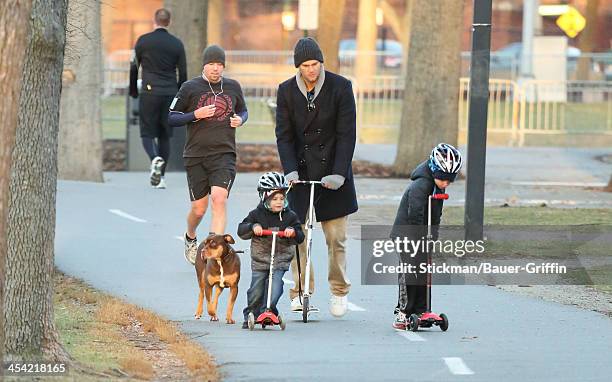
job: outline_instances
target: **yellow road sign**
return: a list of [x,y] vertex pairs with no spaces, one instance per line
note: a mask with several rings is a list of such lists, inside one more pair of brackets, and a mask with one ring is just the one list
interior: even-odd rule
[[586,19],[582,16],[578,10],[571,6],[568,6],[567,11],[563,14],[557,18],[556,23],[570,38],[573,38],[581,32],[585,28],[586,24]]

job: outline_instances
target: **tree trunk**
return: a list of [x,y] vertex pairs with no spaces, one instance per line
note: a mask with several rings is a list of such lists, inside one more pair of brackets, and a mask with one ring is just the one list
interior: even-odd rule
[[187,59],[187,65],[188,79],[195,77],[201,74],[203,66],[202,63],[202,54],[207,44],[207,32],[208,0],[164,0],[165,7],[172,13],[172,19],[169,30],[172,33],[182,40],[184,45]]
[[608,183],[606,187],[604,187],[604,191],[608,192],[612,192],[612,175],[611,175]]
[[66,33],[66,43],[60,113],[60,122],[58,156],[58,177],[62,179],[103,182],[103,161],[100,98],[102,67],[100,24],[100,3],[96,0],[73,0],[69,2],[68,17],[68,29]]
[[[7,243],[6,239],[8,210],[9,201],[8,192],[13,150],[17,123],[17,117],[19,109],[19,98],[21,90],[21,76],[25,53],[25,49],[29,28],[28,19],[30,15],[31,0],[5,0],[0,11],[0,52],[4,53],[0,55],[0,94],[4,95],[0,100],[0,159],[0,313],[4,305],[4,295],[5,269],[7,254]],[[0,360],[4,359],[4,322],[0,318]]]
[[345,0],[330,1],[321,1],[319,7],[319,28],[317,32],[318,39],[324,58],[326,70],[339,74],[340,66],[338,58],[339,49],[339,45],[344,17]]
[[[579,41],[579,46],[578,46],[582,53],[592,53],[595,46],[595,39],[597,34],[598,22],[598,14],[599,0],[588,0],[586,11],[586,25],[584,31],[580,34]],[[592,60],[588,57],[578,59],[577,76],[577,80],[589,80],[590,67],[592,64]]]
[[224,5],[222,0],[208,0],[207,25],[207,41],[211,44],[223,45],[222,33],[224,16]]
[[376,50],[377,28],[375,17],[377,0],[359,0],[357,35],[357,55],[355,63],[355,74],[358,86],[367,86],[366,83],[368,83],[376,73],[376,58],[374,54]]
[[67,6],[66,0],[34,0],[30,22],[31,31],[28,39],[26,55],[22,78],[22,90],[9,192],[8,241],[8,253],[5,286],[6,290],[5,311],[5,340],[6,352],[10,359],[31,361],[42,357],[48,360],[66,361],[68,356],[59,343],[54,325],[52,300],[53,290],[55,217],[57,168],[57,142],[59,119],[59,107],[64,50]]
[[459,89],[461,36],[464,2],[455,0],[441,0],[437,1],[415,0],[411,13],[411,30],[401,123],[394,169],[398,174],[406,176],[421,162],[427,158],[431,149],[439,142],[446,142],[456,146],[458,127],[458,95]]
[[411,13],[413,2],[416,0],[405,0],[404,14],[400,17],[395,10],[386,0],[382,0],[379,5],[383,11],[385,19],[385,23],[388,23],[402,45],[402,62],[404,63],[402,66],[402,75],[404,75],[407,62],[411,28],[410,26],[411,20]]

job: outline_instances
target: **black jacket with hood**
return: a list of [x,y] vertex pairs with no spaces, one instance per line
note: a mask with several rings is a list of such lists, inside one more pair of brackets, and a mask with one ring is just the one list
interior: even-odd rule
[[257,236],[253,234],[253,225],[258,224],[264,229],[283,231],[287,228],[292,227],[297,235],[293,238],[283,238],[277,237],[273,269],[287,271],[296,251],[295,245],[303,242],[304,236],[299,218],[292,210],[286,208],[280,213],[275,213],[265,208],[262,202],[238,225],[238,236],[244,240],[251,240],[250,252],[251,258],[251,269],[254,271],[269,271],[270,267],[270,259],[272,243],[272,237],[268,236]]
[[[400,237],[407,237],[412,240],[417,240],[426,236],[428,219],[428,197],[434,193],[439,194],[445,191],[436,188],[432,172],[428,165],[428,159],[419,165],[411,174],[411,183],[404,193],[401,200],[390,236],[393,238]],[[432,232],[434,240],[437,238],[437,229],[440,223],[443,205],[443,200],[432,200],[431,216]]]

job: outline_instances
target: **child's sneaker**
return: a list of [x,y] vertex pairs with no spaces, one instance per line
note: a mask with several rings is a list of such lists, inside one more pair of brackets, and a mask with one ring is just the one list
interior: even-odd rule
[[401,311],[396,313],[393,324],[392,325],[394,329],[399,330],[406,330],[408,323],[407,325],[407,320],[406,315],[402,312]]
[[248,322],[246,321],[244,321],[241,328],[244,329],[249,329],[248,324]]

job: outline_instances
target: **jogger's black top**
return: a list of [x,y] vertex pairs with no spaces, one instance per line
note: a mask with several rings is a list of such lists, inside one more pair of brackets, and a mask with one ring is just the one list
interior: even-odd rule
[[[143,35],[139,37],[135,46],[135,56],[131,64],[130,71],[130,95],[135,98],[138,94],[137,83],[139,67],[142,67],[142,82],[141,93],[156,95],[174,96],[187,77],[185,49],[181,40],[171,34],[164,28],[159,28],[151,32]],[[178,81],[177,78],[177,69],[178,71]]]

